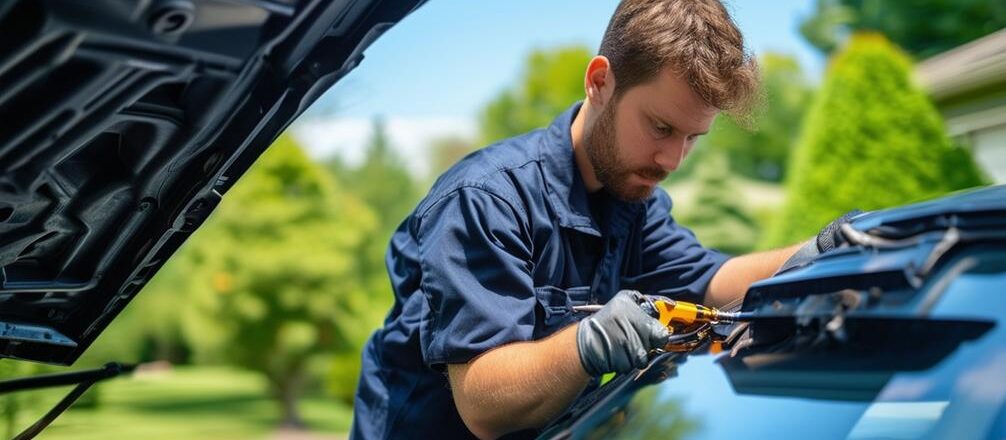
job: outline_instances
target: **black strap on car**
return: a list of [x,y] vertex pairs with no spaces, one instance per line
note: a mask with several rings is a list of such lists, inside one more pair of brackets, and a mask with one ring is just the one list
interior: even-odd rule
[[72,390],[38,421],[16,436],[13,440],[26,440],[34,438],[85,393],[91,386],[100,381],[132,372],[136,366],[114,363],[106,363],[102,368],[64,373],[42,375],[8,380],[0,382],[0,395],[13,392],[32,390],[61,386],[76,385]]

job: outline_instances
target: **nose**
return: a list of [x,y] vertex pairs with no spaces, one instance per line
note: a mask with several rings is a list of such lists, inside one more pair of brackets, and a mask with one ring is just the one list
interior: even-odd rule
[[664,143],[660,144],[654,156],[654,162],[666,171],[671,172],[675,171],[680,165],[687,153],[687,140],[683,137],[679,137],[675,136]]

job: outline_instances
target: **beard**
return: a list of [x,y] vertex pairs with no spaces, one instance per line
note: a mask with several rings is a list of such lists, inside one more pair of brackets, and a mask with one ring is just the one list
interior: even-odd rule
[[622,161],[619,155],[619,149],[617,145],[616,118],[615,108],[618,102],[617,98],[611,100],[605,107],[592,128],[585,135],[585,150],[592,166],[596,177],[606,191],[617,199],[627,202],[639,202],[645,200],[651,196],[656,187],[635,183],[630,180],[634,173],[647,179],[656,180],[663,180],[667,174],[664,170],[658,167],[633,169]]

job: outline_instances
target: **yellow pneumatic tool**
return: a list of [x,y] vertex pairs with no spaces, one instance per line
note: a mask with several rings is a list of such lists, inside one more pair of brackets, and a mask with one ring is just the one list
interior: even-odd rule
[[[683,329],[689,328],[697,324],[712,323],[710,324],[727,323],[747,320],[752,318],[743,312],[725,312],[715,308],[682,301],[677,301],[663,297],[650,297],[652,299],[639,305],[644,311],[658,320],[676,333]],[[585,305],[572,307],[574,311],[584,313],[593,313],[601,309],[604,305]]]
[[[755,318],[749,312],[726,312],[715,308],[658,296],[649,296],[646,301],[640,302],[640,307],[648,314],[657,319],[670,330],[672,335],[682,335],[695,332],[694,338],[677,342],[671,343],[664,349],[667,351],[687,351],[693,348],[707,336],[709,327],[704,324],[717,324],[751,320]],[[583,313],[593,313],[601,309],[604,305],[573,306],[573,311]]]

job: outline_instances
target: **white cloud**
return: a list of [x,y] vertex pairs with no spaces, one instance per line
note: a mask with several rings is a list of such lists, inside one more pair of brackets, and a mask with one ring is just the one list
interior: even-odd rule
[[[394,116],[385,118],[385,130],[390,143],[416,176],[428,176],[430,165],[429,146],[433,140],[444,137],[455,136],[466,138],[473,138],[476,132],[475,120],[469,118],[445,116],[415,117]],[[320,159],[337,156],[352,166],[358,164],[362,161],[367,144],[373,135],[373,120],[365,118],[332,118],[314,118],[296,122],[291,128],[291,133],[307,150],[311,157]]]

